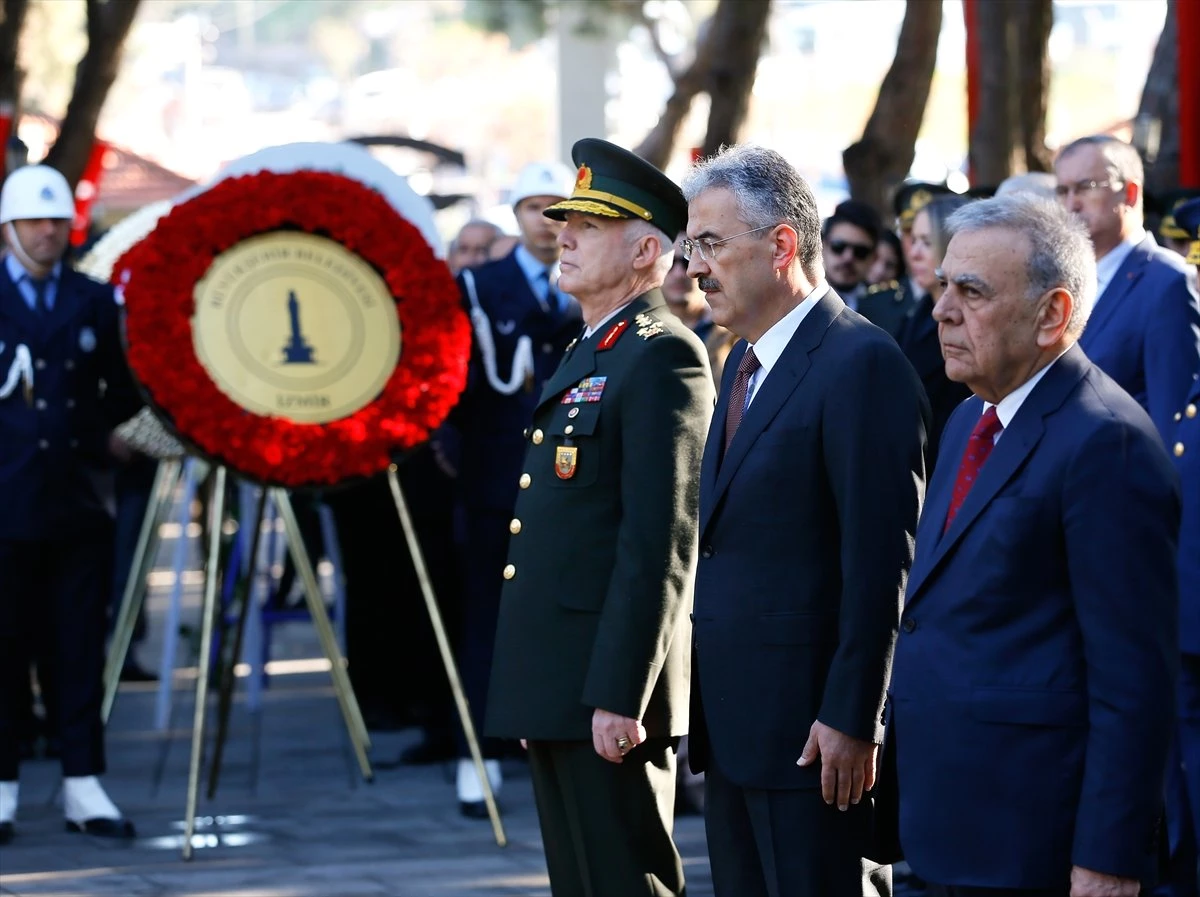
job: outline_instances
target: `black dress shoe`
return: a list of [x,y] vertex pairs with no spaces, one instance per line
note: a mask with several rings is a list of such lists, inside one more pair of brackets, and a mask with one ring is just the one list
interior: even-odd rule
[[0,822],[0,846],[5,845],[11,842],[15,834],[14,826],[12,822]]
[[66,828],[67,832],[86,834],[98,837],[121,839],[132,839],[136,837],[136,831],[131,821],[125,819],[95,818],[79,823],[70,820],[66,820]]
[[460,801],[459,805],[461,815],[467,818],[474,819],[488,819],[489,817],[486,802],[482,800],[478,801]]

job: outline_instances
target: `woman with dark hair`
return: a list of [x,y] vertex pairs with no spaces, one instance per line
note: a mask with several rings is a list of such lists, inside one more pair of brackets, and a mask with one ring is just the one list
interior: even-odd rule
[[946,223],[952,214],[972,200],[966,197],[952,194],[936,198],[917,212],[912,225],[912,241],[908,256],[910,278],[925,294],[909,311],[896,337],[901,347],[921,378],[932,409],[932,423],[929,435],[930,473],[936,460],[942,431],[951,413],[971,392],[965,385],[952,381],[946,376],[936,323],[932,316],[932,309],[943,291],[936,273],[941,264],[949,239]]
[[880,234],[880,238],[876,248],[876,257],[868,273],[867,281],[868,285],[903,283],[907,273],[900,238],[892,231],[884,229]]

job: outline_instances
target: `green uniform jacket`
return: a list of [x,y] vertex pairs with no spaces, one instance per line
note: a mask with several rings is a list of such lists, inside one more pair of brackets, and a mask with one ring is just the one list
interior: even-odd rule
[[687,731],[691,628],[689,618],[696,553],[700,462],[715,398],[706,352],[700,341],[670,313],[657,289],[638,298],[586,340],[573,345],[545,387],[527,435],[529,443],[514,520],[499,617],[485,729],[489,735],[544,740],[590,740],[594,708],[642,720],[649,736],[681,735]]

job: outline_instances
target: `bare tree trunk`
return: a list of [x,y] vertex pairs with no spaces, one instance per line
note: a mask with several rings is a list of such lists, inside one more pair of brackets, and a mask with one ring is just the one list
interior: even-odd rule
[[634,148],[633,152],[660,169],[665,168],[672,152],[680,129],[690,110],[694,98],[703,89],[715,49],[711,36],[713,31],[711,19],[703,24],[698,33],[694,58],[685,70],[674,76],[674,90],[667,102],[659,121],[638,146]]
[[916,139],[923,119],[932,81],[942,20],[942,0],[908,0],[893,62],[881,85],[874,108],[860,140],[843,151],[843,162],[852,197],[872,205],[885,216],[889,214],[890,194],[893,187],[905,178],[914,160]]
[[76,184],[82,175],[94,143],[96,126],[106,97],[117,76],[123,46],[141,0],[87,0],[88,47],[77,68],[74,88],[58,138],[44,161],[62,172],[72,185]]
[[1017,31],[1020,50],[1018,73],[1020,122],[1025,170],[1030,171],[1052,171],[1053,155],[1046,146],[1046,121],[1051,73],[1049,54],[1049,41],[1053,23],[1053,0],[1023,0],[1012,9],[1017,22]]
[[[15,133],[21,109],[21,96],[25,73],[18,65],[18,53],[19,41],[28,8],[28,0],[4,0],[2,12],[3,19],[0,23],[0,114],[11,115],[12,127],[11,133]],[[0,146],[0,163],[3,162],[3,148]]]
[[714,56],[706,87],[711,99],[711,104],[706,135],[701,150],[701,156],[712,156],[723,146],[735,143],[747,116],[758,64],[766,36],[771,0],[721,0],[713,16],[712,41],[722,51]]
[[1168,0],[1166,17],[1147,77],[1135,122],[1133,142],[1143,156],[1146,166],[1146,191],[1159,194],[1173,188],[1178,184],[1180,162],[1178,123],[1179,117],[1176,0]]
[[978,4],[978,28],[985,39],[980,41],[980,110],[971,135],[969,152],[973,177],[977,184],[996,185],[1012,174],[1030,170],[1049,170],[1052,160],[1045,146],[1045,126],[1050,74],[1048,43],[1053,21],[1052,0],[981,0]]

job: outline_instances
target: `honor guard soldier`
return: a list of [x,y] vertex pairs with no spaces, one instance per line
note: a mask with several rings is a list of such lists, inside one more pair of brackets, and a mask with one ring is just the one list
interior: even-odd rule
[[64,809],[68,831],[126,839],[134,834],[97,779],[105,770],[101,705],[103,656],[113,557],[113,525],[100,488],[111,467],[112,428],[135,412],[140,405],[120,345],[118,309],[112,288],[79,274],[62,261],[74,212],[73,195],[64,176],[50,167],[39,165],[16,169],[0,190],[0,222],[7,251],[0,266],[0,491],[6,498],[0,530],[0,844],[13,837],[18,798],[18,720],[25,708],[15,705],[33,660],[56,683],[55,722],[61,738]]
[[1164,212],[1158,225],[1158,234],[1164,247],[1173,251],[1182,257],[1187,257],[1194,240],[1194,232],[1190,233],[1188,228],[1178,220],[1176,213],[1184,205],[1200,197],[1200,189],[1192,188],[1172,191],[1161,202]]
[[893,197],[893,209],[896,215],[895,228],[900,238],[902,252],[906,266],[910,273],[908,279],[901,279],[901,286],[906,294],[916,303],[926,294],[911,281],[911,260],[912,226],[917,213],[937,196],[952,192],[945,185],[916,181],[911,181],[899,185]]
[[[571,194],[573,171],[560,163],[534,163],[522,169],[510,197],[521,235],[519,245],[503,258],[459,273],[458,282],[474,329],[468,385],[451,419],[461,441],[460,492],[465,524],[462,565],[465,577],[461,658],[464,685],[477,728],[483,720],[510,527],[526,445],[525,434],[544,384],[557,368],[567,344],[580,331],[581,319],[576,301],[557,287],[560,223],[543,216],[544,209]],[[469,817],[488,818],[482,788],[464,742],[459,747],[457,790],[461,813]],[[485,765],[493,791],[501,787],[500,741],[484,742]]]
[[489,735],[526,739],[552,891],[558,897],[684,894],[682,866],[672,835],[677,740],[687,731],[691,588],[696,556],[699,466],[715,394],[704,346],[668,309],[660,289],[672,263],[672,243],[685,224],[687,208],[680,189],[651,164],[601,139],[583,139],[572,148],[578,174],[570,197],[544,213],[567,224],[560,234],[562,287],[578,299],[586,327],[536,401],[514,519],[498,625],[486,727]]

